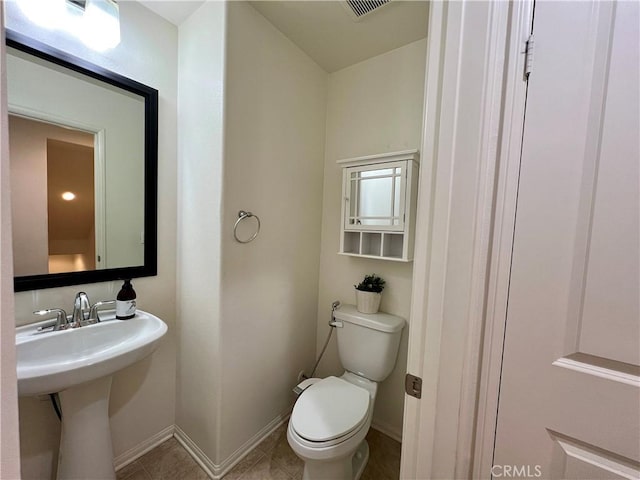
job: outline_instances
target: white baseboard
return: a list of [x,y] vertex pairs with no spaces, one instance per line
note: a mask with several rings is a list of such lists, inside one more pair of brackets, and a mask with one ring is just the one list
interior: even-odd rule
[[177,440],[212,479],[220,479],[249,453],[261,442],[288,419],[289,415],[280,415],[273,420],[220,464],[216,464],[210,459],[202,451],[179,426],[175,426],[175,436]]
[[399,442],[402,443],[402,433],[401,429],[392,426],[383,422],[373,421],[371,427]]
[[[215,464],[190,438],[178,425],[171,425],[144,441],[114,459],[115,470],[118,471],[139,458],[173,436],[185,449],[207,474],[211,479],[220,479],[238,463],[261,442],[281,425],[289,419],[289,413],[277,417],[239,448],[219,465]],[[401,431],[387,424],[377,422],[373,422],[371,427],[399,442],[403,439]]]
[[174,436],[175,426],[171,425],[141,443],[118,456],[114,460],[114,466],[116,471],[121,469],[128,465],[165,441]]
[[222,477],[218,474],[219,468],[196,444],[182,429],[176,425],[175,428],[175,438],[207,474],[210,478],[217,479]]

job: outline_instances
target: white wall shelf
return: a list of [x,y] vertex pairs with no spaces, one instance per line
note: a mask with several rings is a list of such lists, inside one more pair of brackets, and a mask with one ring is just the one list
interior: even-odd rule
[[339,254],[404,262],[412,261],[413,256],[413,242],[415,223],[419,154],[417,150],[402,151],[340,160],[336,162],[343,166],[343,188],[342,213]]

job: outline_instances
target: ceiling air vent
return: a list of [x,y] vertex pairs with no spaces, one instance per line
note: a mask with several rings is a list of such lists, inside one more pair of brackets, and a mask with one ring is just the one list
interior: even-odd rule
[[382,7],[390,3],[391,0],[345,0],[344,6],[351,14],[355,20],[359,20],[365,16]]

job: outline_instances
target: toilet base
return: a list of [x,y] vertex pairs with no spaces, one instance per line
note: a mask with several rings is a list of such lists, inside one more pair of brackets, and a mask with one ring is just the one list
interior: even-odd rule
[[369,457],[369,447],[367,442],[368,441],[364,440],[358,447],[352,459],[352,470],[354,473],[353,480],[359,480],[367,464]]
[[365,439],[359,445],[354,454],[331,462],[323,461],[306,460],[303,475],[303,480],[315,480],[319,479],[334,480],[359,480],[369,459],[369,447]]

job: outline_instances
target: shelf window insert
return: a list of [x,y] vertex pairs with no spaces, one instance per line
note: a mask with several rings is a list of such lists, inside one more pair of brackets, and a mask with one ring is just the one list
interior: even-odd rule
[[403,215],[402,202],[404,190],[405,171],[401,164],[390,168],[366,168],[358,167],[350,168],[347,197],[349,205],[345,228],[391,229],[400,231],[403,227]]

